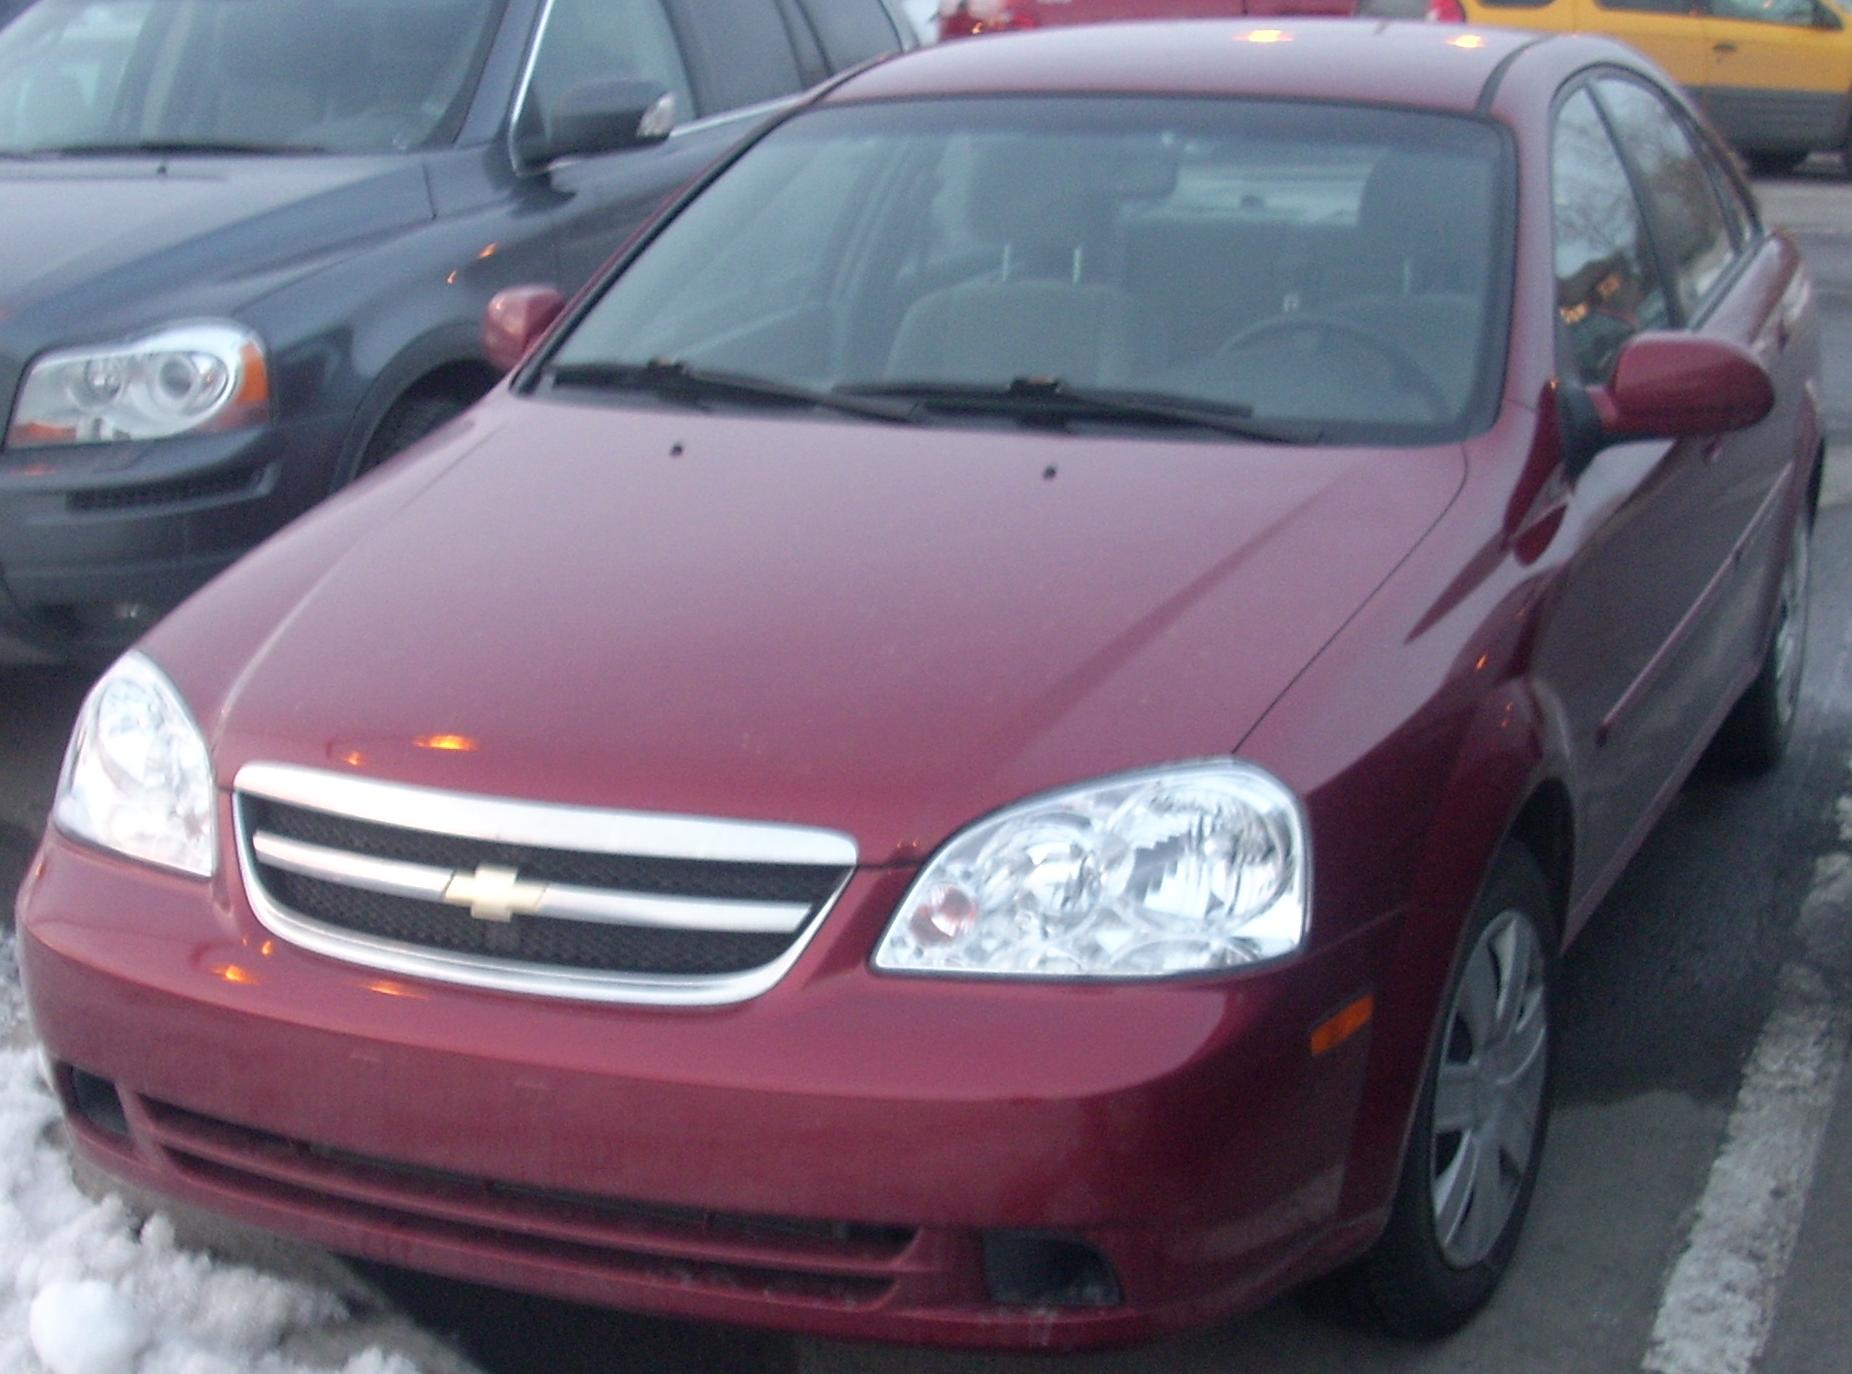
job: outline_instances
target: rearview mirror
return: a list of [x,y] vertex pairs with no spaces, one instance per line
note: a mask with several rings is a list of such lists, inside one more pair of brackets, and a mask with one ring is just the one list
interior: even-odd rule
[[531,95],[523,109],[513,144],[522,169],[539,170],[562,158],[590,156],[662,141],[670,134],[677,117],[675,96],[656,82],[632,80],[595,80],[570,87],[543,113]]
[[1636,438],[1678,438],[1720,434],[1752,426],[1770,413],[1776,400],[1771,376],[1745,347],[1725,340],[1668,332],[1647,332],[1634,336],[1620,350],[1608,385],[1589,389],[1605,442]]
[[561,292],[551,286],[522,286],[503,290],[492,298],[485,312],[482,329],[482,343],[490,363],[503,374],[513,370],[556,321],[566,304]]

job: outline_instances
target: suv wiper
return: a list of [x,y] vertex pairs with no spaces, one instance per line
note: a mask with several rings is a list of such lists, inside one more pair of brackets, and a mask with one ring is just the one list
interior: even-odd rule
[[1256,440],[1279,443],[1316,443],[1320,431],[1253,420],[1251,407],[1237,404],[1224,405],[1163,392],[1076,387],[1055,378],[1017,377],[1004,386],[917,381],[846,384],[836,389],[841,394],[912,399],[929,408],[1007,413],[1030,419],[1093,419],[1138,421],[1202,428]]
[[813,407],[896,423],[918,422],[919,404],[899,404],[817,390],[761,377],[693,367],[685,361],[660,359],[641,364],[615,363],[557,364],[544,368],[542,378],[550,387],[643,391],[673,399],[694,401],[716,399]]
[[327,153],[328,149],[319,145],[269,142],[217,140],[132,140],[119,142],[102,142],[71,144],[30,150],[30,155],[42,157],[75,157],[129,155],[186,155],[191,154],[224,155],[283,156]]

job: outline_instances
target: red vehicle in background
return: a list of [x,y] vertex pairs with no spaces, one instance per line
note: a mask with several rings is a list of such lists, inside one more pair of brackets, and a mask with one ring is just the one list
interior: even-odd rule
[[1131,20],[1287,16],[1352,16],[1356,11],[1356,0],[942,0],[940,11],[940,35],[942,39],[1033,28]]

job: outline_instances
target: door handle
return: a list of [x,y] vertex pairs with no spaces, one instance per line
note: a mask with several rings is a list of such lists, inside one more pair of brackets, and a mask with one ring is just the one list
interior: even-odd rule
[[1736,52],[1738,48],[1734,42],[1724,41],[1719,41],[1713,45],[1713,51],[1719,54],[1727,54]]

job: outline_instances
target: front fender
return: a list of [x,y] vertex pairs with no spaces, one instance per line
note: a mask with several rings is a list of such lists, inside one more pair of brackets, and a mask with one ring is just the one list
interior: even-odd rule
[[1466,729],[1423,839],[1412,875],[1409,903],[1391,943],[1381,978],[1363,1098],[1380,1109],[1359,1119],[1353,1132],[1340,1216],[1375,1218],[1372,1235],[1386,1219],[1401,1171],[1423,1078],[1439,1031],[1443,994],[1459,957],[1466,923],[1494,858],[1530,802],[1551,781],[1564,777],[1567,755],[1558,716],[1528,682],[1514,677],[1484,697]]

